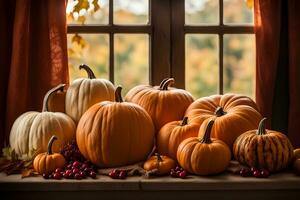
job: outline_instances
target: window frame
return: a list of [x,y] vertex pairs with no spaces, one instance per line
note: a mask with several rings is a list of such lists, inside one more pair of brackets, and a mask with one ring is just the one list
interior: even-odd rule
[[78,33],[93,34],[109,34],[109,78],[114,84],[114,34],[122,33],[129,34],[149,34],[149,46],[150,50],[149,61],[149,83],[152,85],[156,85],[160,83],[160,81],[167,77],[173,77],[176,81],[175,86],[179,88],[185,88],[185,34],[217,34],[219,39],[219,73],[218,90],[219,94],[224,94],[224,88],[223,71],[224,65],[223,61],[224,53],[223,44],[224,34],[254,34],[254,26],[246,24],[224,24],[223,17],[223,0],[219,0],[219,24],[215,25],[189,25],[185,24],[185,0],[149,0],[149,20],[148,24],[142,25],[121,25],[113,23],[113,0],[109,0],[109,11],[108,24],[102,25],[81,25],[71,24],[67,26],[67,33],[70,34]]

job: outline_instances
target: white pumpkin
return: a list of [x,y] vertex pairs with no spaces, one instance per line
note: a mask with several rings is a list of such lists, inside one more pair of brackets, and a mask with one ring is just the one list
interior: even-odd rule
[[55,92],[60,89],[63,89],[64,85],[65,84],[61,84],[56,87],[52,89],[45,95],[44,99],[43,108],[42,112],[30,111],[25,113],[18,117],[14,123],[10,133],[10,145],[13,150],[20,156],[27,154],[32,157],[33,150],[37,150],[39,152],[47,152],[47,144],[50,138],[55,134],[58,138],[57,142],[53,146],[53,151],[58,152],[63,146],[65,144],[73,138],[75,137],[76,128],[75,124],[71,118],[64,113],[56,112],[48,112],[47,108],[48,102],[49,97]]
[[77,124],[78,122],[85,111],[93,105],[102,101],[114,101],[114,94],[115,88],[113,84],[109,81],[105,79],[96,79],[96,78],[92,70],[86,65],[83,64],[79,66],[79,69],[85,69],[88,75],[88,78],[82,78],[74,80],[67,90],[65,104],[66,114],[70,116]]

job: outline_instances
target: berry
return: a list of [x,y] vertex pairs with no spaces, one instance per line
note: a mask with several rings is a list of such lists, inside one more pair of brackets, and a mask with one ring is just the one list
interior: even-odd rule
[[96,173],[93,171],[91,171],[89,175],[91,178],[95,179],[96,177]]
[[110,172],[109,175],[111,178],[116,179],[118,178],[118,172],[117,174],[114,170]]
[[76,173],[74,176],[74,178],[78,180],[82,179],[82,178],[79,173]]
[[260,170],[256,170],[253,172],[253,176],[257,178],[261,178],[262,177],[261,174]]
[[42,175],[44,179],[49,179],[49,175],[44,173],[43,175],[42,173]]
[[181,178],[185,178],[187,175],[187,173],[184,169],[183,171],[179,173],[179,177]]
[[125,179],[127,175],[126,171],[122,170],[123,171],[120,171],[118,178],[121,179]]
[[255,173],[253,172],[259,170],[255,167],[251,167],[250,169],[251,173]]
[[60,168],[58,168],[54,171],[57,173],[61,173],[62,171],[62,169]]
[[79,173],[79,169],[75,168],[71,171],[75,174]]
[[252,175],[252,174],[249,168],[242,168],[239,172],[239,174],[243,177],[248,177]]
[[85,178],[86,176],[85,172],[82,171],[79,173],[82,178]]
[[58,180],[61,179],[61,174],[56,172],[53,174],[53,178]]
[[75,168],[79,168],[81,164],[80,162],[76,161],[74,162],[73,163],[73,167]]
[[176,172],[173,170],[171,170],[170,175],[170,176],[175,178],[178,177]]
[[262,178],[268,178],[270,174],[270,172],[268,170],[264,169],[263,168],[260,172]]

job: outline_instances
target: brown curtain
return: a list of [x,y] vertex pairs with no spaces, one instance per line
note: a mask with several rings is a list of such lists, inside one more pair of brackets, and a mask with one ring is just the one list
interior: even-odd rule
[[10,129],[15,119],[21,114],[30,110],[41,110],[43,97],[47,90],[55,86],[60,83],[68,83],[67,51],[66,30],[66,1],[62,0],[16,0],[14,1],[3,1],[4,5],[0,6],[0,45],[0,75],[1,81],[0,90],[1,94],[0,101],[1,110],[0,115],[0,147],[2,148],[8,141]]
[[256,82],[256,100],[262,114],[269,118],[269,122],[268,127],[283,132],[288,135],[295,147],[300,147],[300,61],[300,0],[255,0],[254,6],[255,12],[255,23],[256,45],[257,59]]

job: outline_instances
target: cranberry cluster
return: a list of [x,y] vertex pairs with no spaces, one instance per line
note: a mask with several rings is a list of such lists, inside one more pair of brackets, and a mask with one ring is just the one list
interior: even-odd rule
[[67,162],[72,161],[77,161],[84,162],[86,160],[83,156],[79,150],[75,139],[74,139],[68,143],[62,148],[61,153],[65,158]]
[[171,177],[178,178],[185,178],[187,176],[187,172],[182,168],[178,166],[176,168],[172,169],[171,168],[170,175]]
[[86,160],[84,163],[77,161],[71,161],[64,169],[58,168],[53,172],[50,174],[43,174],[43,177],[46,179],[56,179],[58,180],[62,178],[71,179],[76,179],[78,180],[83,179],[89,177],[94,178],[92,179],[96,178],[96,176],[95,167],[88,162]]
[[113,179],[125,179],[127,177],[127,173],[126,170],[121,170],[116,169],[112,170],[110,173],[109,171],[109,176]]
[[270,176],[270,172],[268,170],[264,169],[260,169],[253,167],[249,168],[251,169],[247,168],[242,168],[239,172],[239,174],[243,177],[250,177],[252,176],[258,178],[268,178]]

